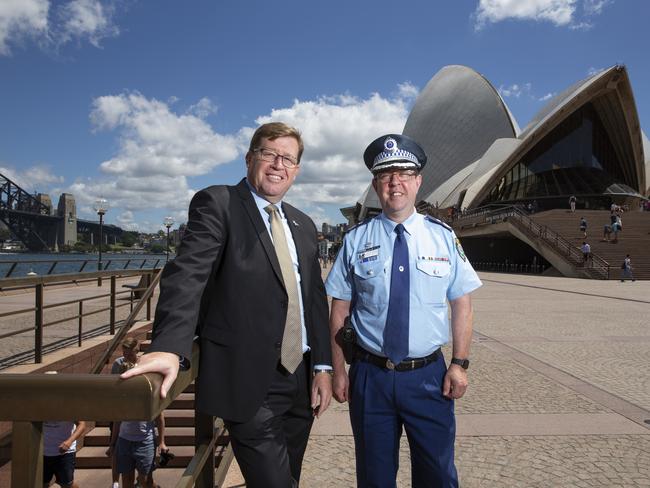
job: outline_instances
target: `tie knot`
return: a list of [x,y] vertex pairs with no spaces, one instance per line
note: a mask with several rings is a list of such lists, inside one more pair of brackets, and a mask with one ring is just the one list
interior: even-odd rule
[[400,223],[395,227],[394,232],[399,236],[400,236],[404,233],[405,229],[403,225]]
[[265,211],[271,215],[272,214],[275,212],[278,212],[278,210],[277,206],[273,204],[270,204],[264,208]]

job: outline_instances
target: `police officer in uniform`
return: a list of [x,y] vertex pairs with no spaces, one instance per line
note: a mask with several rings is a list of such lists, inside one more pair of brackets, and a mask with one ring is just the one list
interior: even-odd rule
[[[458,479],[454,461],[455,422],[453,400],[462,397],[468,385],[467,372],[472,331],[472,311],[470,293],[482,285],[451,228],[439,221],[415,212],[416,196],[422,181],[421,171],[427,160],[425,153],[416,142],[404,135],[388,134],[373,141],[364,152],[364,161],[374,176],[372,183],[382,207],[382,214],[357,225],[348,232],[326,283],[327,293],[333,297],[330,322],[333,339],[334,395],[339,402],[348,401],[355,442],[358,487],[395,487],[398,468],[398,454],[402,429],[406,431],[411,453],[412,487],[458,487]],[[355,335],[353,355],[348,377],[340,339],[348,315],[351,328],[344,335]],[[447,368],[440,349],[449,339],[450,328],[453,342],[453,356]],[[448,303],[451,310],[451,328],[448,316]]]

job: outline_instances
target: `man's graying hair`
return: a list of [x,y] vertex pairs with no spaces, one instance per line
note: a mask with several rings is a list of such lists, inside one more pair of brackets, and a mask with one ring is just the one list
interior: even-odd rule
[[293,137],[298,142],[299,150],[297,157],[298,161],[300,161],[304,149],[304,145],[299,131],[295,128],[281,122],[272,122],[260,126],[255,132],[250,142],[249,151],[253,151],[259,148],[259,145],[262,138],[265,138],[269,140],[274,140],[280,137]]

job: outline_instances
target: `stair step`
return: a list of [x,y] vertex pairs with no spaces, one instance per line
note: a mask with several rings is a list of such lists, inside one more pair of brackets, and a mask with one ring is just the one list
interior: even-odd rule
[[[194,427],[172,427],[166,426],[165,431],[165,441],[168,446],[187,445],[194,445]],[[110,431],[108,427],[96,427],[84,437],[84,446],[92,447],[99,446],[108,447]]]
[[[76,458],[76,468],[84,469],[111,468],[111,462],[110,458],[106,456],[106,446],[94,446],[92,447],[85,447],[78,451]],[[186,467],[194,455],[194,446],[175,446],[169,450],[174,453],[175,457],[168,463],[167,467]]]
[[[110,469],[111,465],[110,458],[106,456],[106,446],[85,446],[77,452],[76,461],[76,469]],[[195,450],[193,446],[170,446],[170,450],[174,455],[174,459],[170,460],[165,468],[177,468],[186,467],[194,455]],[[228,441],[228,436],[223,436],[216,441],[218,447],[216,454],[217,460],[220,453],[220,448],[226,445]]]
[[[173,409],[171,410],[165,410],[165,416],[166,426],[171,427],[194,427],[194,409]],[[109,421],[96,421],[96,427],[108,427],[110,423]]]

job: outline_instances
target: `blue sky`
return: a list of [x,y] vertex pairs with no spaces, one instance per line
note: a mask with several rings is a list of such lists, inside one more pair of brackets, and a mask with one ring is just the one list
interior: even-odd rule
[[650,3],[645,0],[512,0],[400,1],[371,0],[315,2],[307,1],[175,0],[1,0],[0,5],[0,172],[32,192],[50,193],[56,203],[61,192],[73,192],[81,218],[96,218],[91,205],[100,195],[111,203],[105,220],[128,229],[159,231],[165,216],[172,215],[178,224],[186,219],[188,202],[196,190],[212,184],[235,184],[245,175],[243,156],[254,127],[269,120],[283,120],[301,129],[306,145],[301,171],[286,199],[309,213],[318,224],[344,222],[338,208],[354,204],[370,180],[361,157],[367,143],[385,132],[400,132],[418,93],[438,70],[449,64],[467,65],[485,76],[499,91],[522,128],[550,97],[589,74],[621,62],[628,68],[643,129],[650,124],[650,67],[647,31]]

